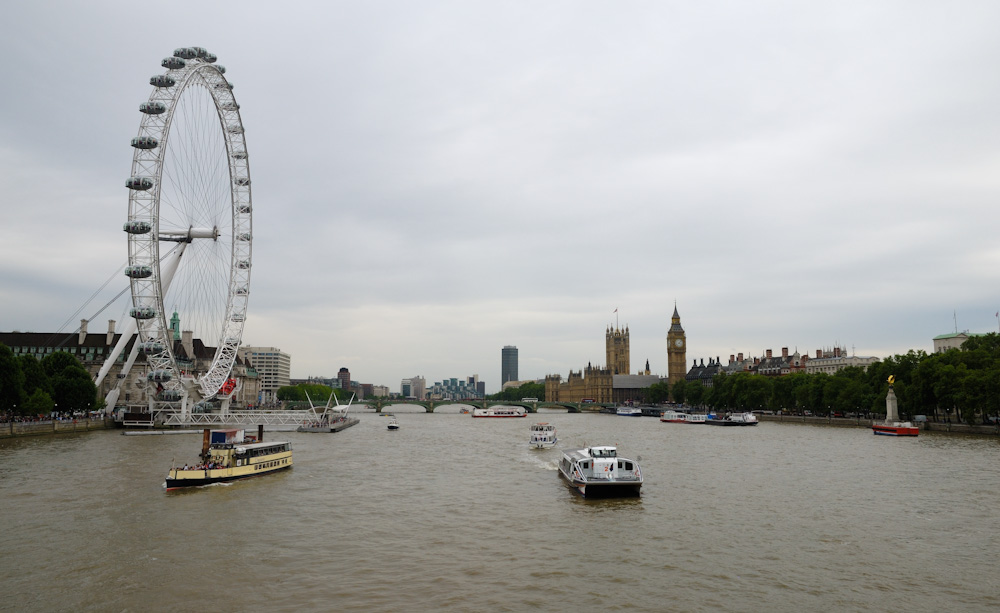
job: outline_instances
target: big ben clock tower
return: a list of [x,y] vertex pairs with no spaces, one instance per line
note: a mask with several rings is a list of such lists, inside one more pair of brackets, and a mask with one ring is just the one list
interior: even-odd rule
[[668,382],[671,386],[678,381],[684,379],[686,372],[686,335],[680,323],[680,319],[675,302],[675,309],[672,316],[672,321],[667,336],[668,350]]

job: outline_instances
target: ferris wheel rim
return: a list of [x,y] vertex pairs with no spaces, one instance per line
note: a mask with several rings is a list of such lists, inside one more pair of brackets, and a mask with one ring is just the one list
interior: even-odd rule
[[[133,307],[129,314],[136,318],[138,337],[150,368],[149,379],[160,390],[170,390],[170,400],[191,393],[208,400],[220,392],[231,373],[241,341],[246,316],[252,256],[252,213],[249,165],[241,115],[223,68],[214,64],[214,56],[202,48],[179,48],[162,63],[169,71],[149,79],[154,88],[148,100],[139,106],[143,114],[138,135],[132,142],[135,149],[131,176],[126,184],[129,188],[129,219],[125,226],[129,245],[129,275]],[[173,349],[172,329],[167,325],[166,292],[181,255],[195,239],[219,240],[221,232],[219,227],[162,227],[161,199],[166,153],[177,109],[185,93],[192,87],[203,87],[210,95],[225,147],[230,215],[227,237],[231,248],[225,294],[225,311],[220,325],[212,364],[195,384],[181,382],[181,370]],[[161,242],[177,243],[168,252],[177,262],[161,256]]]

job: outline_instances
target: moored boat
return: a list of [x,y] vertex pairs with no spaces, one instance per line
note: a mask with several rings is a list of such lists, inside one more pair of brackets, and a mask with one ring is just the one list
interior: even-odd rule
[[722,418],[707,419],[704,423],[717,426],[755,426],[759,423],[757,417],[751,413],[747,412],[735,413]]
[[585,497],[640,496],[643,479],[640,466],[637,461],[618,456],[616,446],[595,446],[581,449],[565,450],[559,464],[560,476],[568,481],[575,490]]
[[292,464],[292,444],[285,441],[264,442],[259,439],[255,442],[249,442],[243,430],[232,429],[222,430],[207,430],[203,430],[203,445],[199,463],[170,468],[163,487],[168,490],[226,482],[267,474],[291,468]]
[[918,436],[919,432],[919,428],[910,422],[897,422],[872,423],[872,427],[874,435],[899,436]]
[[685,423],[687,420],[687,414],[685,413],[672,410],[667,410],[662,413],[660,419],[661,422],[676,423]]
[[616,414],[620,416],[642,416],[642,412],[641,408],[637,407],[626,406],[616,407]]
[[690,424],[703,424],[707,423],[707,416],[704,414],[687,414],[685,418],[685,423]]
[[549,448],[554,447],[557,442],[557,438],[555,426],[548,423],[543,422],[534,424],[530,428],[530,433],[529,444],[535,448]]
[[507,418],[512,417],[527,417],[527,411],[523,407],[501,406],[492,406],[484,408],[475,408],[472,415],[474,418],[479,417]]

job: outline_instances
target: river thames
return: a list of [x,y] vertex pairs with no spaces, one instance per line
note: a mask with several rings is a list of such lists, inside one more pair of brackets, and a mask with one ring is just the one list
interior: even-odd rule
[[[162,484],[169,465],[197,459],[200,435],[123,436],[117,431],[0,440],[0,498],[4,530],[0,541],[2,610],[16,611],[705,611],[996,611],[1000,606],[997,530],[1000,526],[1000,443],[997,439],[922,433],[917,439],[876,438],[869,430],[768,422],[752,428],[713,428],[599,414],[536,414],[523,419],[473,419],[469,415],[408,413],[396,410],[401,430],[387,431],[385,417],[362,412],[360,425],[336,434],[267,432],[264,439],[293,441],[294,469],[233,484],[166,493]],[[641,456],[645,482],[641,499],[589,500],[577,496],[557,475],[559,448],[618,443],[622,456]],[[538,420],[555,424],[560,441],[555,450],[528,449],[528,426]]]

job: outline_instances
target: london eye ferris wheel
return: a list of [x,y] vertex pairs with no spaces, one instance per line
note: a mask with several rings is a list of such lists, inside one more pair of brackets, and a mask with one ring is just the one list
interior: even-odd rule
[[[132,305],[129,314],[136,324],[138,352],[146,357],[149,383],[156,389],[154,400],[166,404],[210,399],[231,394],[230,374],[237,356],[247,312],[252,255],[252,208],[248,156],[240,110],[223,66],[216,64],[216,56],[201,47],[182,47],[161,62],[166,71],[149,79],[153,90],[147,101],[140,104],[141,118],[137,135],[131,142],[134,151],[131,175],[125,183],[129,191],[128,219],[123,226],[128,238],[128,265],[124,273],[130,278]],[[210,366],[195,379],[192,365],[175,354],[174,345],[182,330],[191,331],[193,338],[216,343]]]

